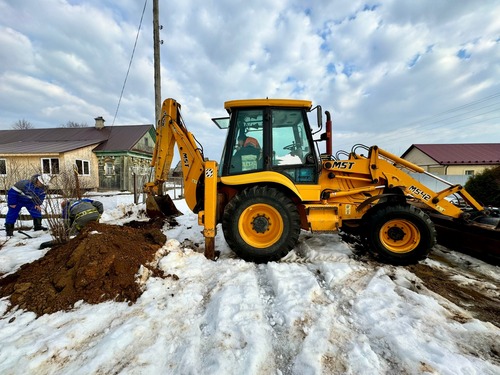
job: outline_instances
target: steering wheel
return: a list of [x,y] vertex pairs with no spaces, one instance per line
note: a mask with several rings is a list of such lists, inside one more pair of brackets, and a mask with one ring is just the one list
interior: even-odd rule
[[294,143],[291,144],[284,147],[282,148],[285,150],[291,151],[295,151],[297,149],[297,145]]

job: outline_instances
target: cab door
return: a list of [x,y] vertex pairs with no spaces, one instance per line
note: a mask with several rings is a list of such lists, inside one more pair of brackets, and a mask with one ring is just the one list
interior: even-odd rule
[[245,173],[251,173],[265,169],[264,160],[264,147],[265,143],[264,136],[264,109],[241,109],[236,111],[231,119],[232,123],[230,132],[228,134],[224,156],[226,162],[224,163],[223,175],[231,175]]
[[317,164],[311,133],[309,129],[306,115],[304,111],[300,109],[278,108],[273,108],[270,115],[271,163],[270,169],[286,175],[296,183],[317,183],[317,173],[315,173]]

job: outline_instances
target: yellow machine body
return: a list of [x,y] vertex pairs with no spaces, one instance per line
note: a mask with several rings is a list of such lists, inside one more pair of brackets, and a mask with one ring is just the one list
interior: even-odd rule
[[[209,258],[214,259],[215,238],[217,225],[221,224],[227,242],[238,255],[250,261],[263,262],[281,259],[296,244],[300,230],[316,232],[336,232],[341,230],[364,239],[384,261],[400,264],[412,263],[425,257],[435,241],[435,232],[425,215],[408,203],[414,201],[442,214],[457,219],[464,218],[464,212],[444,198],[457,193],[479,213],[484,208],[459,185],[452,185],[436,193],[413,178],[408,172],[426,173],[422,168],[377,147],[365,147],[363,155],[355,152],[345,153],[347,158],[339,159],[330,154],[320,155],[316,144],[323,141],[330,142],[331,130],[327,115],[327,129],[320,139],[315,139],[307,117],[311,112],[312,102],[305,100],[273,99],[252,99],[228,101],[224,104],[230,118],[213,119],[220,127],[228,129],[226,143],[222,153],[221,164],[204,158],[201,148],[183,123],[180,112],[181,106],[173,99],[167,99],[163,103],[153,158],[154,180],[145,185],[151,204],[147,211],[153,216],[163,207],[153,205],[163,197],[163,183],[167,181],[176,144],[183,171],[184,194],[187,205],[198,217],[206,240],[205,253]],[[322,115],[320,107],[316,107],[320,124]],[[175,210],[170,207],[164,213],[170,216]]]

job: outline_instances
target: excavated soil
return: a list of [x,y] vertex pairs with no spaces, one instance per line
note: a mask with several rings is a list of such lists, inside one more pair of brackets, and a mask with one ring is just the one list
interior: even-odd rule
[[35,313],[39,316],[48,313],[72,309],[75,303],[82,300],[90,304],[95,304],[108,300],[135,302],[142,293],[141,287],[136,281],[136,276],[141,266],[150,268],[154,275],[163,277],[162,272],[147,264],[153,261],[157,251],[166,241],[166,237],[162,232],[163,221],[151,221],[149,222],[133,222],[124,226],[109,225],[97,223],[91,223],[76,237],[65,244],[52,248],[44,257],[22,267],[15,273],[0,279],[0,297],[9,297],[12,308],[18,307]]

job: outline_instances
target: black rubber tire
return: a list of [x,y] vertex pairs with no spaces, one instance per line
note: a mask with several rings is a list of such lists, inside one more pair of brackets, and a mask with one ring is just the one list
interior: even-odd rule
[[[297,208],[291,199],[277,189],[264,186],[253,186],[240,192],[227,204],[223,214],[222,227],[226,241],[233,251],[242,259],[257,263],[265,263],[281,259],[297,244],[300,233],[300,216]],[[266,242],[259,243],[261,239]]]
[[368,243],[368,247],[377,260],[387,263],[397,265],[405,265],[414,264],[427,257],[430,251],[436,242],[436,231],[434,225],[427,214],[418,208],[410,205],[390,205],[375,211],[368,219],[366,238]]

